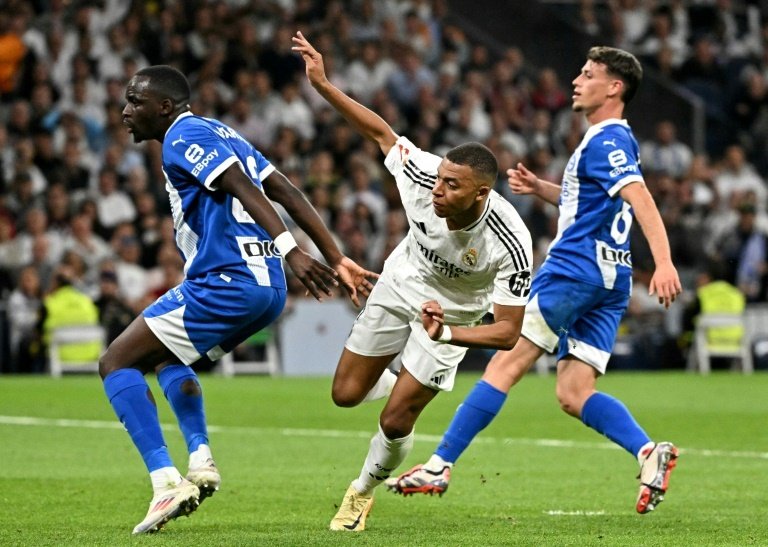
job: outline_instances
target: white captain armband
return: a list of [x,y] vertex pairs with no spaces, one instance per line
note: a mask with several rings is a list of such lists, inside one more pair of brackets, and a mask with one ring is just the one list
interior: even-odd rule
[[292,250],[297,247],[297,243],[292,235],[289,231],[285,231],[280,234],[273,240],[275,245],[275,246],[282,256],[284,257]]

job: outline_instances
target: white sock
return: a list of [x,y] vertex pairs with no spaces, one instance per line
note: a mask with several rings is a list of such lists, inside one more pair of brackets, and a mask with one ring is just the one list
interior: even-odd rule
[[405,459],[413,447],[414,437],[413,431],[405,437],[397,439],[390,439],[386,437],[379,426],[377,434],[371,439],[369,451],[359,477],[351,484],[360,494],[368,494],[391,474]]
[[650,441],[643,445],[637,454],[637,460],[641,467],[645,460],[655,446],[657,444],[652,441]]
[[179,471],[174,467],[164,467],[151,472],[150,473],[150,477],[154,492],[156,493],[165,489],[178,485],[183,479]]
[[422,467],[427,470],[436,472],[440,471],[447,466],[452,469],[453,464],[452,462],[448,462],[444,460],[437,454],[433,454],[430,458]]
[[394,374],[387,369],[382,374],[377,382],[364,398],[362,402],[370,402],[389,396],[397,380],[397,375]]
[[212,459],[211,451],[209,446],[205,444],[200,444],[196,450],[189,455],[189,468],[196,468],[202,466],[208,459]]

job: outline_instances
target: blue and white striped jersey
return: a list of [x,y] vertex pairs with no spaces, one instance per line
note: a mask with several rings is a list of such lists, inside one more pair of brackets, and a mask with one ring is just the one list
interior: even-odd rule
[[401,135],[385,159],[385,165],[395,178],[410,227],[408,234],[386,260],[382,277],[394,277],[400,292],[418,305],[432,298],[441,303],[447,322],[463,324],[478,320],[491,309],[491,303],[512,306],[521,306],[527,303],[530,290],[532,265],[532,245],[530,233],[513,206],[496,192],[491,190],[481,217],[467,227],[457,230],[448,229],[446,220],[437,216],[432,203],[432,192],[442,158],[421,149]]
[[177,118],[165,135],[162,149],[163,165],[176,233],[176,241],[185,261],[184,272],[191,279],[213,272],[221,272],[230,277],[255,281],[262,286],[285,288],[286,284],[281,258],[268,234],[244,209],[240,201],[233,196],[216,188],[215,179],[236,162],[258,188],[263,191],[261,182],[276,169],[255,148],[232,129],[218,121],[185,113]]
[[625,185],[643,180],[640,168],[639,146],[625,120],[609,119],[590,127],[568,162],[563,178],[559,207],[558,233],[548,250],[548,255],[542,269],[590,284],[627,293],[631,291],[631,259],[629,238],[633,217],[631,206],[620,198],[619,193]]

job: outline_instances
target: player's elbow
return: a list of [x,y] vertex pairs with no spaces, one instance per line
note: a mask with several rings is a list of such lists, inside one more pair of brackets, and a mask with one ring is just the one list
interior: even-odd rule
[[501,350],[511,350],[516,344],[520,336],[520,325],[508,325],[506,329],[505,327],[498,335],[494,348]]

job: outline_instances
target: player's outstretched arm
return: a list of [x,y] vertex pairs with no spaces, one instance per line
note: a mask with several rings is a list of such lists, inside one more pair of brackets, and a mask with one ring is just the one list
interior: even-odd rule
[[559,185],[540,179],[532,172],[525,167],[522,163],[518,163],[516,168],[511,168],[507,170],[509,188],[515,194],[525,195],[530,194],[535,195],[556,206],[559,204],[559,200],[561,188]]
[[398,136],[389,125],[377,114],[351,98],[333,85],[326,77],[322,56],[301,33],[297,33],[292,39],[294,43],[292,50],[300,53],[306,64],[306,72],[308,80],[323,98],[327,101],[360,133],[367,138],[379,144],[382,151],[386,155],[397,140]]
[[677,271],[673,264],[667,234],[661,216],[651,195],[644,183],[630,183],[620,191],[621,198],[632,206],[636,218],[649,244],[655,263],[655,271],[649,285],[649,295],[657,294],[659,302],[667,308],[683,290]]
[[215,183],[220,189],[233,195],[239,199],[245,209],[257,223],[263,227],[275,241],[282,234],[288,234],[293,246],[288,245],[286,250],[282,250],[284,258],[296,276],[316,299],[322,300],[322,294],[332,296],[331,286],[338,286],[337,275],[336,271],[314,259],[308,254],[296,246],[285,225],[273,205],[262,191],[244,174],[239,165],[233,163],[216,179]]
[[421,318],[423,326],[431,339],[465,347],[476,347],[507,350],[511,349],[516,344],[520,334],[525,306],[506,306],[494,303],[494,322],[490,324],[471,327],[451,326],[445,325],[444,311],[437,301],[431,300],[422,304],[421,311]]
[[276,170],[262,182],[267,197],[283,206],[286,211],[302,230],[306,232],[319,249],[327,261],[339,275],[339,279],[355,305],[360,306],[358,293],[367,297],[373,286],[370,280],[378,278],[378,274],[369,271],[361,267],[350,259],[343,255],[332,236],[314,207],[309,202],[304,194],[286,177]]

